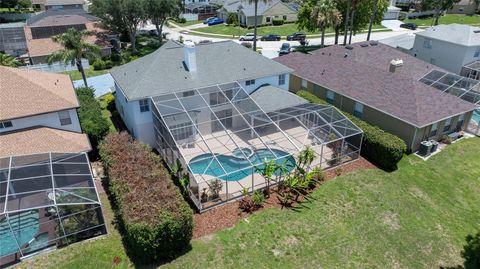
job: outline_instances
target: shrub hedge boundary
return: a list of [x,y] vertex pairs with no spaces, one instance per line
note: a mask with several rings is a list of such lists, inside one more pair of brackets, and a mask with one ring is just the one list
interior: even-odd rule
[[160,158],[146,146],[135,140],[126,132],[108,135],[100,145],[100,153],[108,179],[109,190],[115,206],[115,214],[117,218],[127,251],[132,258],[141,263],[150,263],[154,261],[167,261],[179,255],[189,246],[193,233],[193,212],[171,179],[166,169],[162,167]]
[[[397,169],[397,163],[401,160],[407,149],[405,142],[397,136],[387,132],[376,126],[374,126],[358,118],[347,112],[342,111],[352,122],[362,129],[364,133],[363,137],[361,155],[371,161],[385,170],[392,171]],[[305,90],[301,90],[296,93],[297,95],[312,103],[323,104],[328,104],[326,101]]]

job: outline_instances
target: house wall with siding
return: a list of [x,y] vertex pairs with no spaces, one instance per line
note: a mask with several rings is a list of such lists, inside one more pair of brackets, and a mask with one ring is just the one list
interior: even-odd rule
[[[448,131],[442,132],[447,120],[438,121],[437,134],[433,137],[429,137],[428,135],[434,123],[422,128],[418,128],[413,125],[403,121],[367,105],[363,103],[363,113],[360,118],[369,124],[377,126],[384,130],[397,136],[404,140],[408,149],[414,151],[418,150],[421,141],[428,139],[439,140],[442,136],[442,135],[450,133],[456,130],[457,125],[460,115],[457,115],[453,117],[450,129]],[[320,98],[326,100],[326,95],[327,89],[308,81],[307,82],[307,88],[302,88],[302,79],[294,75],[290,75],[290,90],[296,92],[303,89],[308,91]],[[355,105],[355,101],[345,96],[339,94],[332,90],[335,94],[333,105],[342,110],[343,111],[353,114]],[[473,112],[465,113],[463,125],[460,127],[463,131],[467,126],[468,122]]]

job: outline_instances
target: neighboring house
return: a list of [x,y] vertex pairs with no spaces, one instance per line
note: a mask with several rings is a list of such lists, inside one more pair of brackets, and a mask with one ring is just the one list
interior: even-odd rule
[[53,41],[51,37],[60,34],[65,33],[69,28],[74,28],[80,31],[85,30],[91,33],[87,38],[88,42],[95,44],[101,47],[101,52],[102,56],[110,55],[112,47],[110,41],[113,37],[106,30],[102,28],[100,20],[96,17],[89,14],[82,10],[51,10],[39,14],[27,20],[25,28],[25,32],[29,56],[32,64],[47,63],[47,57],[56,51],[64,49],[61,45]]
[[415,35],[412,33],[405,33],[407,34],[403,34],[394,36],[384,39],[377,41],[379,42],[386,45],[397,49],[405,53],[410,54],[410,52],[414,45],[415,39]]
[[288,91],[288,75],[292,70],[244,47],[231,41],[219,42],[208,44],[185,46],[173,41],[169,41],[160,48],[151,54],[129,63],[113,69],[111,74],[115,81],[116,97],[116,105],[120,115],[131,133],[135,138],[151,146],[155,146],[150,97],[182,90],[192,89],[237,81],[249,93],[264,85],[273,85]]
[[32,5],[35,9],[39,9],[43,11],[50,10],[60,10],[77,9],[81,9],[86,10],[86,1],[84,0],[33,0]]
[[477,5],[475,4],[475,0],[460,0],[460,2],[456,3],[455,2],[453,6],[451,9],[447,10],[447,13],[452,14],[459,14],[474,15],[477,11]]
[[24,30],[24,26],[25,24],[21,22],[13,23],[0,24],[0,52],[2,52],[10,55],[16,57],[27,53],[27,47],[25,35]]
[[32,154],[50,152],[89,152],[91,148],[87,135],[82,133],[76,109],[80,106],[69,76],[7,67],[0,67],[0,134],[1,156]]
[[473,104],[440,91],[419,81],[425,75],[435,69],[443,70],[409,55],[375,42],[362,42],[347,47],[333,46],[318,50],[310,54],[294,53],[274,59],[295,70],[290,76],[290,90],[295,92],[301,89],[307,90],[339,108],[402,138],[410,150],[416,151],[419,147],[421,141],[429,139],[440,139],[442,135],[467,128],[468,123],[476,106]]
[[389,5],[386,11],[385,11],[383,19],[386,20],[397,20],[399,16],[401,9],[401,8],[396,7],[396,0],[390,0],[389,3]]
[[[279,0],[265,2],[261,1],[258,2],[257,16],[257,25],[271,25],[274,19],[281,19],[286,22],[293,22],[297,21],[298,15],[297,11],[287,3],[285,3]],[[217,16],[226,20],[229,13],[236,13],[240,25],[246,27],[253,27],[255,22],[254,9],[255,9],[254,4],[247,1],[235,0],[228,0],[217,12]]]

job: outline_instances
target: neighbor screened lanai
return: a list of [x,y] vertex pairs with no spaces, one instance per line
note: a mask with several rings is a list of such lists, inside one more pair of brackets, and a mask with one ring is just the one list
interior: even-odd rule
[[449,73],[436,70],[433,70],[420,79],[420,81],[441,91],[457,97],[469,102],[477,105],[478,109],[473,112],[473,115],[468,124],[467,131],[480,136],[480,81],[473,79]]
[[64,246],[88,238],[106,233],[106,229],[99,199],[92,175],[88,159],[86,153],[46,153],[41,154],[17,156],[0,158],[0,267],[16,262],[25,257],[47,248]]
[[[237,82],[231,83],[161,95],[152,98],[155,135],[157,149],[171,168],[176,164],[177,160],[190,177],[190,193],[192,199],[201,211],[226,201],[240,197],[245,187],[249,192],[266,187],[266,183],[257,168],[261,168],[265,159],[272,160],[277,164],[283,166],[287,172],[295,168],[297,154],[307,146],[312,147],[318,156],[311,165],[326,168],[338,165],[359,158],[363,132],[334,107],[325,105],[303,104],[266,113],[245,91]],[[273,185],[282,179],[278,176]]]

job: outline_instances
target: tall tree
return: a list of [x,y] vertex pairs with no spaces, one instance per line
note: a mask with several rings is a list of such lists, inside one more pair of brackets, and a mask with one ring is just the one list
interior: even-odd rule
[[0,53],[0,65],[3,66],[13,67],[17,67],[21,65],[21,63],[13,57],[7,54]]
[[53,41],[61,44],[64,48],[63,50],[55,52],[47,58],[49,65],[56,61],[59,61],[68,64],[68,63],[75,64],[78,70],[81,74],[86,88],[88,86],[87,81],[82,63],[82,58],[92,59],[100,56],[100,48],[96,45],[88,43],[84,39],[89,33],[86,31],[78,31],[74,28],[70,28],[65,33],[58,35],[52,37]]
[[367,37],[367,41],[371,40],[370,39],[372,28],[375,18],[378,12],[378,1],[380,0],[375,0],[374,6],[374,10],[371,16],[369,26]]
[[136,35],[139,25],[146,20],[145,0],[92,0],[91,13],[102,19],[102,21],[107,27],[120,33],[127,32],[130,39],[132,50],[136,53]]
[[162,42],[162,32],[163,26],[166,20],[171,17],[177,17],[181,11],[182,5],[182,0],[146,0],[146,17],[155,25],[158,35],[159,41]]
[[[251,4],[253,3],[254,5],[254,19],[255,17],[254,26],[254,37],[253,46],[253,50],[256,51],[257,35],[257,28],[258,10],[258,4],[259,0],[248,0],[248,3]],[[260,0],[264,3],[266,3],[270,1],[271,0]]]
[[345,0],[347,1],[347,5],[345,11],[345,18],[344,35],[344,40],[343,45],[346,45],[347,43],[347,38],[349,26],[348,26],[350,18],[349,19],[350,14],[351,6],[353,0]]
[[16,7],[18,3],[19,0],[0,0],[0,7],[4,8],[8,8],[9,11],[11,11],[11,9]]
[[306,29],[310,31],[313,31],[320,28],[321,34],[321,45],[324,45],[325,30],[329,27],[333,27],[337,30],[341,20],[341,13],[337,10],[335,2],[332,0],[310,0],[309,2],[305,2],[302,6],[299,11],[298,21],[298,25],[300,29]]
[[439,18],[442,13],[447,10],[452,8],[454,4],[460,2],[460,0],[421,0],[422,11],[423,10],[433,10],[435,11],[434,16],[434,23],[433,23],[435,26],[439,24]]

